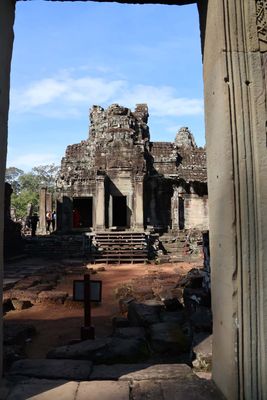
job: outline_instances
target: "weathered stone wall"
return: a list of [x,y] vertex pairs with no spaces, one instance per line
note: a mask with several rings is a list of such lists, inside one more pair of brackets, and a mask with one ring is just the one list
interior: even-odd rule
[[[195,186],[194,193],[201,197],[207,194],[207,182],[206,154],[205,150],[197,147],[192,133],[186,128],[181,128],[177,134],[174,142],[149,142],[148,113],[148,105],[138,104],[134,112],[127,108],[114,104],[105,110],[99,106],[93,106],[90,112],[90,123],[89,138],[79,144],[68,146],[65,156],[62,160],[60,179],[58,180],[59,202],[65,197],[69,197],[68,206],[59,207],[64,212],[71,216],[71,203],[73,198],[91,196],[95,205],[93,226],[104,229],[113,226],[113,196],[126,196],[128,217],[127,228],[142,229],[148,225],[153,225],[155,229],[168,230],[172,228],[172,216],[179,211],[171,211],[172,204],[173,186],[183,185],[186,193],[190,196],[191,190]],[[101,203],[98,198],[100,192],[96,185],[96,175],[104,175],[104,197],[101,193]],[[203,225],[207,230],[207,224],[194,217],[187,223],[190,227],[196,222],[195,228]],[[104,210],[105,219],[104,226],[102,216],[101,206]],[[59,224],[59,228],[64,228],[63,224]],[[68,227],[72,226],[70,220]],[[96,223],[100,219],[102,223]]]
[[200,197],[194,194],[189,195],[185,195],[184,202],[184,208],[185,212],[184,213],[185,229],[198,229],[202,231],[210,229],[209,228],[208,203],[207,196]]

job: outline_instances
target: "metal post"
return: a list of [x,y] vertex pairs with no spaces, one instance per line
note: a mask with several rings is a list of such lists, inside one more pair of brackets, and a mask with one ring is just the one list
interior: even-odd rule
[[95,330],[93,326],[91,326],[91,303],[90,282],[90,274],[85,274],[84,277],[84,325],[81,329],[81,340],[94,339],[95,339]]

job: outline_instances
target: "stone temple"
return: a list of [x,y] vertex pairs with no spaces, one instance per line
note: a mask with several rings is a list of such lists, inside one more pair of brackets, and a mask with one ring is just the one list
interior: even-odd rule
[[94,105],[90,111],[90,127],[88,140],[67,147],[65,156],[62,160],[60,176],[57,182],[58,197],[57,202],[58,223],[57,230],[64,232],[75,230],[89,230],[93,231],[118,230],[141,231],[151,229],[157,232],[175,232],[179,230],[196,228],[200,230],[208,229],[207,174],[205,149],[197,147],[192,133],[186,128],[181,128],[177,134],[174,142],[150,142],[148,122],[149,114],[147,104],[138,104],[133,112],[128,108],[114,104],[106,109]]

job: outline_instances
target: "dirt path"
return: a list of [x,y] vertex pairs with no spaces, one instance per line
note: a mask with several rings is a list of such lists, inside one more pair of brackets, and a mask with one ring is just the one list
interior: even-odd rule
[[[38,334],[26,345],[26,353],[29,358],[44,358],[49,350],[54,347],[63,344],[80,337],[80,328],[83,324],[83,310],[79,303],[68,302],[65,304],[38,304],[28,309],[19,311],[11,311],[6,314],[4,320],[17,323],[22,322],[32,323],[36,328]],[[97,337],[103,337],[111,334],[112,330],[112,318],[120,313],[118,303],[118,299],[115,294],[117,288],[127,284],[133,279],[139,278],[140,284],[140,290],[145,287],[145,279],[143,286],[140,279],[152,275],[163,274],[184,275],[193,267],[197,265],[200,267],[201,263],[191,263],[163,264],[159,266],[150,264],[127,264],[118,266],[110,265],[104,265],[105,271],[92,275],[92,279],[98,279],[102,280],[103,289],[102,294],[103,295],[101,304],[93,306],[92,315]],[[72,296],[72,287],[74,279],[82,279],[82,275],[76,275],[74,274],[63,275],[55,290],[65,291]],[[103,265],[98,265],[93,268],[97,269]],[[72,270],[75,271],[75,265]]]

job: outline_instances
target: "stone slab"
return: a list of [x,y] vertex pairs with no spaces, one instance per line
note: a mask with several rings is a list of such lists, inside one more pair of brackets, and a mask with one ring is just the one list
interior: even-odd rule
[[166,380],[184,378],[193,375],[191,368],[185,364],[159,364],[155,365],[142,367],[141,365],[140,368],[134,371],[124,375],[120,377],[120,380],[136,381],[149,380]]
[[100,339],[83,341],[76,344],[63,346],[58,347],[50,351],[47,355],[48,358],[53,359],[76,359],[85,360],[92,359],[101,351],[104,353],[108,346],[113,340],[110,338],[106,338],[104,339]]
[[90,376],[90,380],[118,380],[122,377],[132,373],[137,372],[141,370],[146,369],[152,365],[148,364],[124,364],[106,365],[102,364],[104,365],[97,365],[93,366],[92,372]]
[[50,379],[82,380],[88,380],[92,369],[92,364],[90,361],[80,360],[65,360],[43,359],[26,359],[24,360],[20,360],[14,363],[10,371],[10,375],[21,375],[30,377]]
[[125,327],[121,328],[116,328],[113,333],[113,336],[123,338],[129,338],[134,337],[132,338],[141,337],[145,337],[145,329],[142,327]]
[[78,391],[75,400],[118,400],[129,400],[130,391],[128,382],[105,381],[101,382],[95,381],[90,382],[81,382],[78,388]]
[[131,400],[162,400],[166,399],[177,400],[222,400],[224,399],[211,381],[203,380],[195,376],[191,376],[190,378],[184,378],[177,380],[159,381],[151,380],[153,381],[145,380],[146,381],[133,382],[131,393]]
[[19,382],[13,389],[7,398],[7,400],[55,400],[74,400],[78,387],[78,382],[59,380],[50,380],[30,379]]

